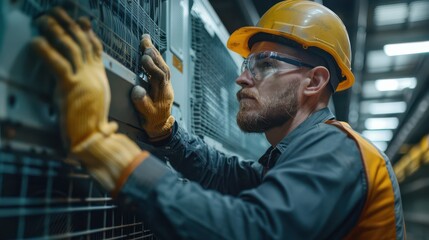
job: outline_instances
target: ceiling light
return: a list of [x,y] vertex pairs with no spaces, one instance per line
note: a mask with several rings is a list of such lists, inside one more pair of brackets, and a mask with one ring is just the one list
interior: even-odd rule
[[416,87],[416,83],[417,81],[415,77],[410,77],[406,78],[386,79],[380,79],[375,81],[375,86],[378,91],[395,91],[402,90],[406,88],[414,89]]
[[362,132],[362,135],[368,139],[373,142],[388,141],[390,141],[391,140],[393,136],[393,132],[390,130],[366,130]]
[[413,54],[429,52],[429,41],[421,41],[419,42],[400,43],[394,44],[387,44],[384,46],[384,50],[386,54],[386,55],[391,56],[402,55]]
[[374,114],[374,115],[379,114],[393,114],[402,113],[406,111],[406,103],[402,101],[398,102],[386,102],[382,103],[378,102],[362,101],[361,104],[361,112],[365,113]]
[[376,26],[380,26],[387,25],[404,23],[406,21],[408,14],[408,7],[407,3],[395,3],[397,4],[380,5],[375,7],[374,14],[374,19]]
[[429,9],[429,1],[425,0],[421,0],[423,1],[414,1],[410,3],[409,22],[413,22],[426,20],[429,19],[429,13],[428,15]]
[[368,129],[372,130],[377,129],[396,129],[399,123],[399,122],[398,118],[394,117],[390,117],[386,118],[369,118],[365,120],[365,128]]

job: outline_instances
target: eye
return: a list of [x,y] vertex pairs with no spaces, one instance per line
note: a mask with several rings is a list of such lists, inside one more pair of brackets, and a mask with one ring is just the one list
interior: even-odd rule
[[272,59],[268,58],[264,58],[266,59],[262,59],[258,61],[256,62],[258,63],[256,63],[258,67],[262,69],[267,68],[271,68],[275,67],[275,63]]
[[265,58],[265,59],[258,60],[255,65],[255,66],[259,71],[264,72],[269,72],[276,69],[277,67],[276,61],[273,60],[269,58]]
[[268,61],[264,61],[260,63],[260,68],[265,69],[270,69],[270,68],[274,67],[272,62]]

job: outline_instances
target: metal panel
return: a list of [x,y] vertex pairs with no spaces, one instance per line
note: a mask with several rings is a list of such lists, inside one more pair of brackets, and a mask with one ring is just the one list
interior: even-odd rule
[[171,15],[169,19],[170,23],[170,28],[171,34],[175,38],[171,40],[170,47],[173,52],[180,58],[183,59],[184,57],[184,35],[188,33],[184,31],[183,32],[184,28],[185,16],[184,11],[186,11],[185,7],[185,1],[183,0],[178,0],[174,1],[171,1],[170,4],[171,4],[170,9],[171,9],[170,13]]
[[191,34],[189,30],[189,0],[178,0],[176,1],[170,1],[168,12],[169,26],[168,24],[167,32],[170,37],[167,42],[168,49],[165,53],[164,57],[168,65],[170,66],[171,80],[174,91],[174,97],[175,101],[173,106],[172,113],[179,125],[188,131],[190,128],[190,115],[189,111],[190,93],[190,79],[189,75],[191,71],[190,60],[190,36]]

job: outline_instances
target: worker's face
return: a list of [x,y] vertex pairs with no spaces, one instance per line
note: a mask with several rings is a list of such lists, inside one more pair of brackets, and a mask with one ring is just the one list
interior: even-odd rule
[[[240,105],[237,117],[237,122],[240,128],[246,132],[264,132],[274,127],[277,127],[285,123],[295,116],[298,110],[299,103],[300,85],[308,68],[302,68],[280,61],[273,62],[267,61],[249,64],[250,70],[245,67],[245,71],[237,78],[236,83],[243,88],[236,94]],[[282,56],[289,57],[296,60],[301,60],[298,53],[292,49],[279,44],[268,42],[261,42],[256,44],[252,47],[251,54],[256,54],[266,51],[280,52]],[[271,65],[272,62],[277,66],[275,70]]]

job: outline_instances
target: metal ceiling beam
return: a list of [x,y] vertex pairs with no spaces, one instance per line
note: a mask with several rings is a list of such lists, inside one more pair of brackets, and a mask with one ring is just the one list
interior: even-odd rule
[[258,13],[254,4],[253,1],[249,0],[236,0],[241,10],[248,25],[257,25],[255,24],[259,21],[260,17],[259,13]]
[[361,96],[363,77],[364,73],[365,59],[365,45],[367,36],[366,31],[367,33],[368,4],[368,0],[363,0],[359,1],[356,1],[355,4],[356,9],[354,14],[356,18],[356,27],[357,31],[354,37],[354,46],[352,67],[354,74],[355,78],[355,82],[354,86],[351,90],[349,113],[349,124],[353,127],[357,126],[360,116],[359,117],[360,107],[359,103]]
[[[405,144],[412,144],[419,140],[427,131],[429,127],[427,123],[429,116],[429,111],[426,110],[429,109],[429,92],[426,91],[428,85],[429,77],[429,71],[420,71],[417,76],[420,85],[418,85],[416,89],[419,91],[417,94],[416,100],[412,103],[413,108],[407,111],[407,117],[400,126],[397,132],[388,147],[386,153],[393,162],[397,161],[400,155],[400,148]],[[429,57],[426,57],[424,61],[421,66],[421,69],[429,69]]]
[[378,1],[373,1],[379,5],[391,4],[400,3],[408,2],[419,1],[417,0],[404,0],[406,1],[402,0],[376,0]]
[[[405,101],[404,96],[405,95],[399,94],[398,95],[388,96],[383,96],[382,98],[378,97],[370,97],[362,98],[362,101],[369,101],[386,102],[392,102],[401,101]],[[365,115],[371,115],[371,116],[375,115],[379,116],[376,114],[368,114],[360,112],[361,117],[369,117]],[[389,115],[388,113],[387,115]]]
[[390,71],[386,72],[370,73],[367,72],[365,73],[363,78],[367,81],[375,80],[380,79],[384,79],[399,78],[406,77],[415,76],[416,74],[415,68],[410,68],[405,70],[399,71]]
[[394,43],[409,42],[418,41],[429,40],[429,30],[426,25],[420,27],[403,30],[403,29],[380,31],[367,35],[367,51],[373,50],[377,50],[382,49],[385,44]]

